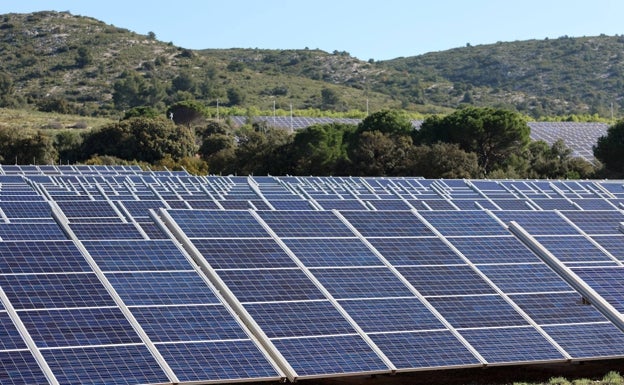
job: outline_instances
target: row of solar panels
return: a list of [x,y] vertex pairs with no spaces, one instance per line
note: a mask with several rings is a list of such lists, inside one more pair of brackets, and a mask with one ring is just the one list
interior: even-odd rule
[[197,177],[181,173],[154,173],[115,167],[106,169],[53,166],[48,175],[32,168],[0,174],[0,379],[9,384],[88,384],[197,383],[280,380],[511,364],[576,361],[624,357],[623,294],[624,235],[621,230],[623,181],[546,181],[430,180],[414,178]]
[[[555,142],[560,139],[564,140],[565,144],[573,151],[572,155],[576,157],[581,157],[589,161],[594,160],[593,151],[593,147],[597,142],[600,137],[606,135],[608,127],[607,123],[581,122],[529,122],[528,124],[531,129],[531,138],[534,140],[542,140],[551,145]],[[253,119],[254,122],[265,122],[268,126],[296,130],[302,129],[313,125],[335,123],[349,124],[356,125],[360,123],[360,119],[317,117],[260,116]],[[229,117],[235,125],[240,126],[249,122],[249,118],[242,116]],[[420,127],[422,121],[416,120],[411,122],[416,128]]]

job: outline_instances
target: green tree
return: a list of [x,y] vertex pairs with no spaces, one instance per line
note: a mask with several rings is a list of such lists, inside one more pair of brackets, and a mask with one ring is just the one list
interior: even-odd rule
[[344,140],[346,134],[355,131],[356,126],[337,123],[330,123],[310,126],[296,132],[291,145],[288,150],[289,174],[300,175],[331,175],[339,173],[338,166],[344,164],[347,159],[346,147]]
[[167,109],[167,116],[171,118],[176,124],[190,126],[203,123],[207,115],[206,108],[202,103],[192,100],[187,100],[176,103]]
[[404,175],[407,163],[413,144],[411,137],[406,135],[392,135],[378,131],[365,131],[358,135],[356,141],[349,148],[348,154],[352,167],[352,173],[356,175],[371,176],[389,176]]
[[77,55],[75,60],[76,64],[76,67],[81,68],[83,68],[87,66],[92,64],[94,60],[92,54],[88,48],[84,46],[80,46],[77,51]]
[[124,71],[118,80],[113,85],[113,101],[117,109],[122,110],[140,106],[154,106],[164,100],[166,93],[165,87],[158,81],[154,78],[147,80],[140,74],[135,71]]
[[461,149],[458,144],[438,142],[430,146],[424,145],[414,147],[411,153],[411,158],[408,162],[408,172],[405,174],[421,176],[427,178],[476,178],[480,177],[480,169],[478,163],[476,154],[467,152]]
[[610,177],[620,177],[624,176],[624,153],[624,120],[620,120],[608,128],[607,134],[598,138],[597,142],[593,149],[594,156],[603,163],[605,169]]
[[245,135],[239,138],[239,144],[235,151],[236,161],[236,173],[244,175],[250,175],[254,174],[265,175],[269,174],[278,175],[284,174],[285,163],[284,154],[287,147],[294,136],[285,130],[281,129],[270,128],[265,132],[252,131]]
[[358,126],[358,133],[369,131],[379,131],[383,133],[394,135],[410,135],[414,134],[415,130],[408,116],[404,112],[397,110],[383,110],[371,114],[362,120],[362,121]]
[[110,124],[87,134],[84,139],[82,147],[83,158],[87,159],[95,155],[106,155],[128,160],[134,160],[152,163],[162,159],[168,155],[177,160],[187,156],[195,155],[195,141],[191,130],[185,127],[177,126],[172,122],[164,117],[152,118],[137,117]]
[[321,108],[324,110],[336,109],[340,102],[341,104],[341,99],[339,93],[335,89],[331,88],[324,87],[321,91]]
[[245,100],[245,95],[241,89],[232,87],[227,89],[227,97],[229,102],[229,106],[234,106],[243,104]]
[[0,158],[4,164],[52,164],[56,163],[57,157],[57,152],[54,146],[52,137],[42,131],[38,131],[34,133],[25,132],[7,128],[0,128]]
[[12,78],[10,75],[4,72],[0,72],[0,107],[5,107],[12,106],[14,103],[13,96],[15,89]]
[[530,140],[530,129],[525,120],[520,114],[511,111],[487,107],[483,108],[467,107],[444,117],[432,117],[425,119],[417,136],[417,143],[432,144],[438,142],[457,143],[461,149],[467,152],[473,152],[477,154],[479,165],[486,174],[502,166],[506,159],[524,149]]

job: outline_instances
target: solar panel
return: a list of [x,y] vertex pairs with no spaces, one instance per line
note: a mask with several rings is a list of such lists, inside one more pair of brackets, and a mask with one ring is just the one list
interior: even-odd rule
[[325,269],[315,269],[313,273],[318,280],[327,288],[334,297],[339,299],[350,298],[376,298],[408,296],[412,295],[409,289],[395,276],[386,268],[330,268]]
[[195,382],[204,382],[208,379],[214,381],[251,380],[271,380],[275,381],[278,376],[275,369],[267,362],[266,357],[261,354],[255,344],[248,340],[234,342],[222,341],[193,342],[182,344],[157,344],[159,350],[181,381]]
[[485,212],[481,211],[424,211],[419,213],[441,233],[446,236],[452,236],[467,235],[471,236],[496,235],[508,235],[507,231],[497,222]]
[[421,301],[414,297],[399,297],[397,298],[372,298],[339,300],[340,304],[365,332],[370,333],[383,332],[436,330],[447,329],[441,322]]
[[457,264],[464,264],[463,260],[448,247],[440,238],[424,237],[418,238],[374,238],[368,239],[371,243],[389,262],[395,266],[406,265],[434,265]]
[[493,236],[464,238],[460,237],[449,237],[448,240],[467,258],[473,263],[477,264],[508,263],[531,263],[540,262],[539,258],[515,237],[508,235],[509,236],[491,237]]
[[42,349],[41,352],[60,383],[73,384],[99,383],[104,384],[129,384],[152,383],[164,383],[169,382],[168,378],[145,346],[135,345],[122,345],[117,346],[82,347],[48,350]]
[[414,266],[398,267],[399,272],[406,277],[410,284],[416,288],[420,293],[427,296],[463,295],[478,294],[494,294],[494,289],[467,265],[461,266]]
[[170,210],[169,213],[185,234],[191,238],[217,238],[240,237],[268,237],[268,234],[249,212],[243,211],[201,210]]
[[409,332],[376,334],[370,335],[373,340],[386,354],[396,367],[400,369],[437,368],[449,368],[463,366],[479,365],[480,361],[449,331],[433,331],[429,332]]
[[36,362],[34,357],[30,351],[22,350],[12,350],[10,351],[0,351],[0,378],[2,378],[3,384],[12,385],[45,385],[49,384],[48,380]]
[[277,348],[293,366],[296,372],[301,376],[313,376],[337,374],[381,372],[388,372],[389,368],[361,337],[356,335],[340,335],[334,336],[282,339],[273,340]]
[[438,297],[429,299],[432,305],[456,328],[478,328],[495,327],[518,326],[528,326],[527,321],[505,301],[499,295],[480,295],[476,296]]
[[137,344],[142,342],[122,312],[116,307],[102,307],[97,308],[55,309],[20,312],[20,317],[29,331],[36,344],[41,348],[64,347],[94,345]]
[[589,358],[598,358],[620,357],[624,352],[624,334],[612,324],[608,323],[589,324],[557,325],[543,327],[547,334],[551,336],[569,353],[576,359]]
[[[261,345],[277,351],[293,369],[290,380],[309,378],[476,366],[624,357],[622,332],[604,315],[502,225],[514,220],[622,314],[624,303],[621,269],[624,253],[620,224],[624,216],[616,208],[624,198],[621,181],[516,181],[339,177],[196,177],[183,172],[150,172],[121,168],[39,166],[3,168],[0,185],[0,285],[16,314],[0,308],[0,382],[12,384],[49,383],[14,323],[16,316],[60,383],[137,383],[279,381],[284,376]],[[55,223],[48,200],[56,201],[70,223]],[[158,221],[174,221],[184,234],[163,231]],[[80,239],[77,243],[67,238],[67,227]],[[564,353],[550,343],[544,332],[563,347]],[[249,331],[244,324],[257,325],[263,333]],[[149,215],[153,209],[161,219]]]
[[331,212],[327,211],[263,211],[258,213],[266,224],[280,237],[325,237],[329,236],[336,237],[353,237],[354,235],[341,220]]
[[289,239],[283,240],[289,249],[308,267],[326,267],[349,266],[378,266],[382,264],[379,258],[359,240],[355,238],[335,238],[329,239],[302,238],[298,239]]
[[346,211],[341,213],[364,237],[391,237],[414,236],[432,236],[433,232],[415,216],[411,212],[405,211]]
[[275,241],[271,239],[266,239],[259,238],[255,239],[197,239],[193,241],[194,245],[214,269],[238,269],[292,267],[296,267],[295,263]]
[[461,331],[462,336],[485,358],[488,363],[495,364],[515,362],[548,361],[563,361],[566,359],[561,352],[542,335],[532,327],[511,327],[509,328],[485,329],[474,329]]

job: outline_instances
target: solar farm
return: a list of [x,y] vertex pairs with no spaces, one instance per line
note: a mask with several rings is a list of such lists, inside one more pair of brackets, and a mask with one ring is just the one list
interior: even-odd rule
[[[559,139],[563,139],[565,143],[572,151],[572,156],[577,157],[581,157],[590,162],[594,160],[592,147],[596,144],[598,138],[607,134],[608,124],[604,123],[588,122],[527,122],[531,130],[531,139],[536,140],[542,140],[551,145]],[[269,126],[279,128],[294,130],[298,130],[312,125],[336,123],[356,125],[360,123],[359,119],[321,117],[297,117],[275,116],[261,116],[254,118],[254,122],[263,122]],[[230,117],[234,125],[239,126],[243,125],[248,121],[248,117],[238,116]],[[419,128],[422,121],[415,120],[411,122],[415,128]]]
[[624,181],[466,180],[433,180],[417,178],[192,176],[184,172],[154,172],[128,166],[1,166],[0,171],[0,378],[1,384],[193,384],[290,381],[464,368],[553,363],[568,363],[624,358]]

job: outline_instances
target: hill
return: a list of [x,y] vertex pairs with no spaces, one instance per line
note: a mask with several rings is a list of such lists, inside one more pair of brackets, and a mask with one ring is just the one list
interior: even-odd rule
[[624,36],[609,36],[504,42],[490,45],[472,46],[385,61],[362,61],[345,52],[303,49],[299,50],[222,49],[191,50],[158,40],[153,32],[143,35],[90,18],[63,12],[46,11],[29,14],[0,14],[0,49],[3,59],[0,63],[0,107],[19,107],[36,106],[39,110],[116,117],[130,107],[147,104],[162,108],[178,101],[193,98],[213,107],[219,105],[237,108],[236,114],[258,114],[262,111],[295,109],[299,114],[330,114],[337,111],[344,116],[389,108],[399,108],[425,114],[447,112],[466,104],[512,108],[534,117],[596,114],[605,118],[619,114],[624,90],[621,78],[624,68]]

